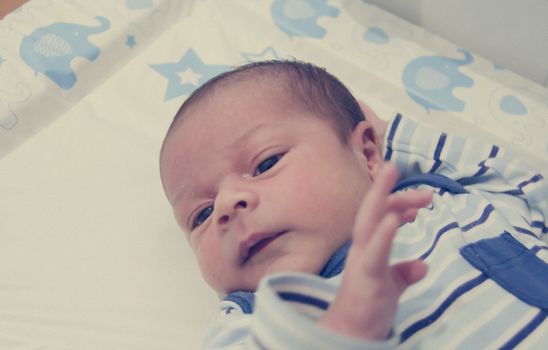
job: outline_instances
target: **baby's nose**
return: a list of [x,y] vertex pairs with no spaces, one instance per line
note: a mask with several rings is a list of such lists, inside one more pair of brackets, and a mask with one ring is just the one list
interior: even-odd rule
[[247,209],[248,205],[247,201],[242,199],[240,199],[235,202],[232,206],[232,210],[223,212],[219,214],[218,222],[221,226],[229,222],[236,214],[238,210]]

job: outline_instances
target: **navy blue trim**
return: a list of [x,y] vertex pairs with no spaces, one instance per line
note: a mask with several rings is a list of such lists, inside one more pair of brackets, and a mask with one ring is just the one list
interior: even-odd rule
[[472,176],[464,178],[459,179],[459,183],[463,185],[464,186],[474,185],[480,183],[489,182],[487,181],[495,180],[498,176],[493,172],[489,174],[485,174],[482,176]]
[[548,246],[540,246],[537,245],[533,246],[530,250],[533,254],[537,254],[540,250],[548,250]]
[[460,253],[472,266],[481,271],[500,286],[519,299],[528,304],[548,311],[548,264],[541,259],[507,232],[504,233],[496,237],[480,240],[460,248]]
[[535,183],[543,179],[543,176],[539,174],[535,174],[531,179],[524,181],[519,184],[518,183],[518,188],[522,189],[526,186],[532,183]]
[[392,146],[394,137],[397,129],[402,117],[401,114],[398,113],[394,119],[390,130],[387,139],[387,144],[386,148],[387,148],[384,160],[387,161],[391,159],[392,153]]
[[[451,222],[442,228],[438,231],[432,244],[427,251],[420,256],[420,259],[424,260],[430,255],[435,248],[438,242],[442,235],[451,230],[458,227],[458,222]],[[473,221],[465,226],[461,227],[461,230],[465,232],[479,225],[484,223],[489,217],[490,213],[494,211],[494,207],[489,203],[484,209],[479,219]]]
[[515,226],[512,227],[517,231],[517,232],[531,236],[535,238],[540,238],[531,231],[527,229],[521,227]]
[[250,292],[242,291],[236,291],[224,297],[223,301],[230,301],[235,303],[240,306],[240,307],[245,314],[252,314],[254,307],[254,294]]
[[[485,166],[485,164],[486,160],[484,160],[479,163],[480,167],[480,169],[472,176],[474,177],[483,175],[489,168]],[[495,158],[498,153],[499,149],[499,147],[495,145],[492,146],[489,156],[488,155],[488,159],[490,159]]]
[[480,218],[462,227],[462,230],[466,232],[475,227],[479,225],[484,223],[488,218],[490,214],[494,211],[494,208],[492,204],[488,204],[484,209]]
[[545,178],[543,176],[539,174],[535,174],[533,177],[518,184],[517,189],[514,189],[502,192],[503,193],[511,195],[520,195],[524,194],[523,189],[526,186],[530,184],[535,183]]
[[500,347],[501,350],[504,349],[504,350],[509,349],[513,349],[522,341],[528,336],[545,320],[548,315],[546,311],[540,310],[531,321],[527,324],[515,335],[510,340]]
[[[490,168],[485,165],[486,161],[494,158],[498,155],[499,147],[494,144],[491,149],[487,159],[480,161],[478,165],[479,167],[478,171],[472,176],[460,179],[459,182],[464,185],[470,185],[476,183],[480,181],[486,181],[486,178],[481,179],[481,176],[485,174]],[[519,192],[513,194],[521,194],[521,191],[517,190]]]
[[329,303],[324,300],[314,297],[307,295],[291,292],[278,292],[279,297],[285,301],[296,302],[312,306],[319,308],[323,310],[327,310]]
[[438,231],[434,240],[432,244],[427,251],[420,256],[420,259],[423,260],[427,258],[432,252],[435,248],[438,242],[442,235],[448,231],[449,231],[458,227],[458,223],[456,222],[451,222]]
[[458,182],[440,174],[426,173],[428,174],[420,174],[408,177],[401,180],[393,187],[392,193],[402,189],[406,187],[417,186],[423,184],[439,188],[454,194],[461,194],[469,192]]
[[495,145],[493,145],[493,146],[490,153],[489,158],[495,158],[497,156],[499,149],[499,147]]
[[503,191],[502,193],[510,195],[515,196],[523,195],[524,194],[522,190],[520,189],[512,189],[514,190]]
[[486,166],[485,165],[486,160],[482,160],[479,164],[480,169],[471,177],[478,177],[484,174],[489,168]]
[[435,311],[426,317],[415,322],[400,334],[400,343],[404,342],[416,333],[434,322],[460,297],[482,283],[487,280],[487,276],[483,273],[482,274],[464,283],[454,290],[440,305]]
[[320,276],[324,278],[330,278],[335,276],[339,274],[343,271],[346,258],[349,249],[352,243],[351,241],[348,241],[335,252],[331,257],[320,273]]
[[548,232],[548,228],[543,221],[533,221],[530,223],[531,227],[532,227],[541,229],[542,233],[546,233]]
[[429,171],[429,173],[433,173],[438,169],[441,164],[440,156],[446,141],[447,135],[448,134],[442,133],[439,138],[436,147],[433,157],[435,161],[433,166],[432,167]]

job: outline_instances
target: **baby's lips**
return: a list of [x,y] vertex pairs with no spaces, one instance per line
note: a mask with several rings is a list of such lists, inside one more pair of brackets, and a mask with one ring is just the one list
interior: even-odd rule
[[240,264],[244,264],[250,257],[259,251],[265,246],[272,241],[286,232],[287,231],[279,231],[281,232],[255,233],[248,236],[248,238],[243,241],[239,243],[239,260]]

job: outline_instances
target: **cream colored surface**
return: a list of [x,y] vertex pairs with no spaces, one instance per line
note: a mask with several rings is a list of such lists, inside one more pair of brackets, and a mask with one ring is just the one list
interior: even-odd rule
[[[289,37],[270,20],[270,1],[196,1],[188,18],[180,7],[161,7],[183,3],[175,0],[153,1],[158,11],[143,15],[123,9],[124,2],[71,0],[34,0],[0,22],[0,57],[0,141],[0,260],[0,349],[71,350],[197,349],[216,307],[217,296],[203,282],[183,234],[178,230],[163,192],[158,173],[158,153],[165,131],[185,95],[166,100],[167,79],[152,69],[151,65],[178,62],[191,48],[206,64],[231,66],[258,59],[295,57],[327,67],[386,120],[398,111],[443,129],[502,143],[538,167],[547,166],[548,91],[509,71],[494,71],[492,63],[476,55],[474,64],[459,69],[476,82],[472,89],[455,88],[454,95],[468,103],[465,112],[426,110],[409,98],[401,82],[402,69],[414,58],[427,55],[461,58],[455,46],[359,0],[348,8],[345,1],[328,1],[340,11],[338,17],[320,17],[317,22],[328,33],[323,38]],[[103,50],[95,62],[78,58],[72,63],[80,80],[73,90],[63,90],[19,61],[20,38],[54,22],[78,21],[93,25],[95,15],[107,16],[113,24],[105,35],[90,36],[90,40]],[[498,98],[514,94],[528,107],[529,115],[508,116],[497,109]],[[363,41],[363,33],[370,27],[383,28],[391,40],[386,46]],[[126,44],[127,36],[135,31],[141,35],[132,51]],[[81,12],[61,12],[71,6]],[[18,90],[26,93],[20,98],[14,95]]]
[[[206,324],[215,310],[216,297],[202,281],[184,236],[176,226],[161,187],[157,168],[159,144],[176,104],[159,110],[147,103],[144,93],[135,90],[124,81],[114,77],[108,83],[0,161],[0,209],[0,234],[3,242],[0,246],[0,349],[197,349]],[[119,78],[133,71],[134,67],[129,66],[118,74]],[[124,90],[125,94],[115,93]]]

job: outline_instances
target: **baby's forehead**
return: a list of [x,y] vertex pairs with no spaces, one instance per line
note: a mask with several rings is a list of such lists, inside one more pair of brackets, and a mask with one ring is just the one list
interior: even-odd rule
[[295,102],[293,98],[296,87],[291,84],[289,78],[282,74],[275,75],[271,74],[251,74],[248,72],[242,76],[237,76],[221,81],[212,88],[209,96],[213,98],[218,95],[228,92],[238,96],[246,96],[251,95],[255,96],[268,97],[273,100],[273,103],[282,101],[291,102]]
[[[242,106],[249,108],[250,113],[254,112],[258,114],[264,109],[269,109],[276,108],[284,111],[307,110],[306,104],[301,101],[296,99],[285,84],[281,84],[275,80],[259,79],[253,79],[244,81],[224,82],[220,83],[209,91],[201,96],[193,102],[180,117],[181,124],[185,124],[185,120],[200,118],[206,123],[214,108],[217,111],[221,110],[227,118],[237,117],[229,113],[233,108]],[[189,127],[196,127],[196,124],[202,123],[186,123],[189,124],[195,124]]]

